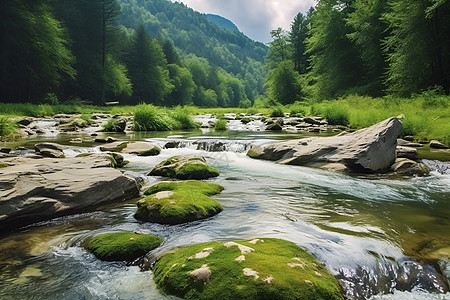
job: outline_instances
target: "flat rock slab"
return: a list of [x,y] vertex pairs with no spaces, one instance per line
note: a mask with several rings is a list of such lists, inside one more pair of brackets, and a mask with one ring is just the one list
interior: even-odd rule
[[247,155],[253,158],[275,161],[281,164],[297,165],[351,172],[373,173],[386,172],[395,161],[396,155],[397,139],[402,131],[402,123],[396,118],[390,118],[368,128],[359,130],[352,133],[342,134],[332,137],[316,137],[277,143],[265,146],[257,146],[252,148]]
[[140,156],[155,156],[161,153],[161,149],[154,145],[149,143],[143,142],[131,142],[133,143],[128,143],[126,147],[121,151],[122,153],[131,154],[136,154]]
[[73,213],[90,211],[101,205],[136,198],[140,195],[135,180],[125,176],[118,170],[111,168],[111,156],[106,154],[99,154],[83,157],[59,159],[44,158],[38,159],[19,157],[1,160],[2,163],[6,163],[11,166],[0,169],[0,227],[17,227]]

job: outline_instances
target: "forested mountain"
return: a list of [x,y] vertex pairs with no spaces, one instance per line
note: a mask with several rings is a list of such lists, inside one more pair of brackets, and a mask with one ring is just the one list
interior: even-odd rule
[[235,32],[240,32],[237,26],[232,22],[230,20],[218,15],[212,14],[206,14],[206,15],[208,19],[209,20],[223,28],[228,29]]

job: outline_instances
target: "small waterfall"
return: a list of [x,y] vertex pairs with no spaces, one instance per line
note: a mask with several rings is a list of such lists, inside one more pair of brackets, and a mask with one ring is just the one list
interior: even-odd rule
[[450,175],[450,162],[445,162],[434,160],[427,160],[425,159],[421,161],[426,165],[433,171],[439,172],[440,173],[444,175]]
[[226,152],[243,153],[248,151],[252,146],[257,143],[253,140],[229,140],[209,139],[207,140],[203,139],[199,140],[181,139],[177,140],[169,139],[158,139],[157,141],[153,140],[150,141],[154,143],[161,147],[166,149],[173,148],[186,148],[194,150],[204,151],[209,152]]

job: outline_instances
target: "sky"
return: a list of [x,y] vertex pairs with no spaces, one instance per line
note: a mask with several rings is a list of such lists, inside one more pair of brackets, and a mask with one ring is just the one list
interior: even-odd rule
[[230,20],[237,25],[240,31],[255,40],[265,43],[271,41],[270,31],[279,27],[289,31],[290,24],[298,12],[307,12],[310,7],[315,5],[316,0],[175,0],[178,2],[182,2],[193,9],[202,13],[206,13],[217,14]]

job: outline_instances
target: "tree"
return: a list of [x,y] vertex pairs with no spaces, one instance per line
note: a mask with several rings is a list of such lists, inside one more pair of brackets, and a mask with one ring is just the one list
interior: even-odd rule
[[405,96],[428,88],[435,85],[441,85],[448,93],[450,89],[450,63],[448,58],[450,50],[448,37],[450,33],[450,27],[447,20],[450,12],[450,1],[432,0],[392,0],[390,4],[390,11],[384,15],[384,19],[388,22],[391,33],[385,40],[385,50],[388,60],[388,67],[386,83],[389,91]]
[[194,93],[196,89],[196,86],[193,80],[192,75],[187,68],[181,67],[176,64],[169,64],[168,67],[169,72],[170,82],[174,87],[171,93],[167,97],[164,103],[171,106],[182,105],[187,105],[192,104],[192,100]]
[[292,46],[292,57],[294,64],[294,69],[300,74],[304,74],[307,72],[308,64],[306,53],[306,43],[305,41],[308,35],[309,29],[309,22],[308,18],[301,13],[298,13],[294,19],[293,23],[291,25],[290,38],[290,42]]
[[60,21],[56,19],[48,1],[27,1],[12,0],[0,2],[0,94],[1,100],[8,101],[40,101],[46,93],[57,91],[65,78],[74,79],[77,72],[72,68],[74,57],[69,49],[65,29]]
[[286,60],[278,64],[277,68],[269,71],[267,82],[266,84],[268,88],[267,92],[270,99],[274,100],[279,103],[284,105],[293,103],[296,101],[301,100],[302,91],[300,81],[300,76],[294,69],[294,65],[292,61]]
[[156,104],[164,104],[164,99],[171,92],[174,87],[170,82],[169,73],[167,66],[167,62],[161,47],[157,40],[151,38],[146,29],[141,25],[136,31],[134,40],[134,44],[130,52],[128,59],[128,65],[133,86],[133,95],[134,103],[145,102]]

